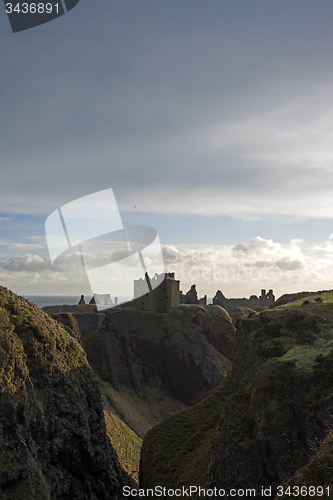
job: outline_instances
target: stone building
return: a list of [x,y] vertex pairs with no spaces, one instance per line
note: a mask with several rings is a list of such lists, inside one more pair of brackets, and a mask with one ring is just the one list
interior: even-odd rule
[[226,309],[234,307],[246,307],[254,309],[259,309],[264,307],[268,307],[275,302],[275,297],[271,288],[267,294],[265,289],[261,289],[261,294],[258,298],[256,295],[251,295],[249,299],[243,298],[235,298],[227,299],[220,290],[217,291],[215,296],[213,299],[213,305],[219,305]]
[[145,279],[134,280],[134,299],[130,302],[120,305],[123,307],[130,307],[144,311],[161,312],[166,312],[171,311],[172,308],[178,306],[180,302],[179,301],[180,296],[179,285],[180,281],[175,279],[175,273],[165,273],[165,277],[161,284],[155,288],[153,287],[154,281],[160,281],[160,275],[155,274],[154,278],[150,278],[146,273]]
[[127,308],[129,307],[144,311],[161,312],[166,312],[171,311],[173,307],[176,307],[181,304],[190,304],[207,305],[207,296],[198,299],[196,288],[196,285],[192,285],[190,290],[184,295],[180,290],[180,281],[175,279],[175,273],[166,273],[164,279],[158,287],[154,288],[154,281],[157,282],[161,280],[161,275],[155,275],[152,279],[146,274],[145,279],[134,280],[134,299],[126,304],[121,304],[118,306]]

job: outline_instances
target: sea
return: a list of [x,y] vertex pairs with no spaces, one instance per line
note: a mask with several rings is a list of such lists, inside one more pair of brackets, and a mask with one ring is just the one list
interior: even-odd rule
[[[47,306],[60,305],[71,305],[78,304],[80,300],[81,296],[77,295],[78,296],[50,296],[44,295],[46,296],[28,295],[21,295],[25,298],[29,300],[35,304],[40,308]],[[127,301],[132,299],[132,297],[120,296],[118,299],[119,303]],[[92,297],[85,296],[85,301],[87,305],[89,302]]]
[[[29,300],[35,304],[40,308],[47,306],[58,305],[63,305],[67,304],[69,305],[78,304],[79,300],[80,300],[80,296],[43,296],[27,295],[23,295],[23,297]],[[90,300],[89,297],[88,304]]]

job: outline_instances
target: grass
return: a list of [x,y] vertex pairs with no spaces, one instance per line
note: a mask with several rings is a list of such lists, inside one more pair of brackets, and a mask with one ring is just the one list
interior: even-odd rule
[[105,409],[118,417],[142,438],[151,428],[169,415],[187,407],[186,405],[161,394],[156,390],[148,387],[145,388],[145,396],[143,399],[132,389],[122,385],[116,390],[110,382],[102,381],[99,377],[102,397]]
[[219,423],[225,400],[230,392],[230,372],[219,387],[215,389],[211,395],[193,407],[178,412],[154,427],[145,437],[142,453],[143,454],[147,477],[152,478],[149,482],[149,487],[160,484],[174,488],[184,485],[199,485],[204,488],[209,484],[216,471],[218,453]]
[[333,290],[321,290],[323,291],[311,292],[300,292],[292,294],[286,294],[280,297],[271,308],[279,307],[282,305],[289,305],[297,303],[300,304],[306,301],[313,301],[317,298],[322,298],[326,302],[333,302]]
[[119,418],[111,412],[104,411],[104,415],[107,433],[113,446],[117,453],[119,462],[125,471],[138,483],[139,475],[140,455],[142,443],[142,439],[129,427]]
[[[316,357],[320,354],[327,355],[333,347],[333,290],[321,292],[313,292],[307,298],[308,303],[304,305],[305,298],[301,297],[293,301],[279,306],[273,309],[277,311],[307,313],[310,317],[314,317],[321,329],[321,334],[311,346],[305,345],[292,346],[281,359],[294,359],[298,361],[302,364],[312,365]],[[322,300],[322,303],[315,302],[318,298]]]

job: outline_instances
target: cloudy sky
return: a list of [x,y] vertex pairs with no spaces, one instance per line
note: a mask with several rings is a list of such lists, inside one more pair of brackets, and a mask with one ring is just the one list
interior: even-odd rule
[[286,292],[333,288],[333,178],[333,94],[332,35],[333,5],[331,0],[205,0],[101,0],[97,2],[82,0],[71,12],[43,26],[13,35],[3,5],[0,18],[1,53],[0,104],[0,283],[21,294],[89,294],[89,285],[82,277],[53,271],[49,260],[44,225],[46,217],[63,204],[102,189],[113,188],[124,225],[142,225],[154,227],[159,233],[168,270],[176,272],[184,291],[196,282],[199,294],[212,296],[220,288],[227,297],[259,294],[261,288],[273,288],[277,297]]

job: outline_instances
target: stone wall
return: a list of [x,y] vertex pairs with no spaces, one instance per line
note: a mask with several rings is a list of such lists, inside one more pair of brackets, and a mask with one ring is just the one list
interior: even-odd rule
[[236,307],[245,307],[254,309],[258,309],[271,306],[275,301],[275,297],[271,288],[267,294],[265,289],[261,289],[261,295],[258,297],[252,294],[249,299],[245,298],[235,298],[227,299],[220,290],[217,291],[215,296],[213,299],[213,305],[219,305],[226,309]]

